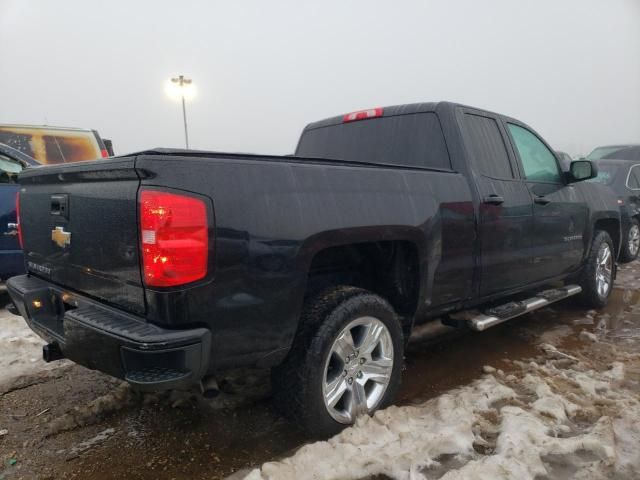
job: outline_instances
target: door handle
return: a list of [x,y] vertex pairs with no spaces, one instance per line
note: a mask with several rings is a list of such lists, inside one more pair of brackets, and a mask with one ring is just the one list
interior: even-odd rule
[[503,203],[504,203],[504,198],[501,196],[494,194],[490,194],[492,195],[485,196],[483,200],[484,203],[488,204],[499,205]]
[[543,196],[538,196],[534,198],[534,202],[541,205],[546,205],[550,203],[552,201]]
[[6,236],[14,236],[18,235],[18,224],[16,223],[8,223],[7,226],[8,231],[4,232],[5,237]]

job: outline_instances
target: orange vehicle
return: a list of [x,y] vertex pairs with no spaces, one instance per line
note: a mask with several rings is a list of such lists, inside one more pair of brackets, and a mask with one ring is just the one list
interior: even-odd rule
[[42,164],[57,164],[104,158],[114,154],[110,151],[111,141],[102,139],[96,130],[88,129],[42,126],[0,124],[0,142],[18,150],[35,159]]

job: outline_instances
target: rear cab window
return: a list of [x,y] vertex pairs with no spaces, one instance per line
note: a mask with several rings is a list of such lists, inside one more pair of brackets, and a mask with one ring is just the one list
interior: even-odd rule
[[437,115],[432,112],[424,112],[380,117],[338,124],[322,126],[306,130],[302,135],[295,156],[352,161],[356,161],[403,166],[451,170],[451,165],[442,129]]
[[465,113],[463,119],[463,134],[465,138],[465,143],[470,151],[472,161],[478,173],[484,176],[496,179],[514,179],[516,176],[509,158],[504,140],[496,120],[492,118],[469,113]]

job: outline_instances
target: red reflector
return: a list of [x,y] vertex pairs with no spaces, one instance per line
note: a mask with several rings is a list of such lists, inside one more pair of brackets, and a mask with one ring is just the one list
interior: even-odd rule
[[109,155],[107,150],[105,149],[101,149],[101,154],[102,158],[107,158]]
[[204,201],[193,197],[152,190],[141,190],[139,197],[142,261],[144,281],[147,286],[166,287],[180,285],[201,279],[207,274],[208,254],[208,232],[207,209]]
[[383,115],[383,108],[375,108],[366,110],[358,111],[349,113],[344,115],[343,119],[343,123],[346,123],[354,121],[380,117]]
[[18,237],[19,244],[21,249],[23,249],[22,223],[20,217],[20,195],[18,191],[16,194],[16,221],[17,225]]

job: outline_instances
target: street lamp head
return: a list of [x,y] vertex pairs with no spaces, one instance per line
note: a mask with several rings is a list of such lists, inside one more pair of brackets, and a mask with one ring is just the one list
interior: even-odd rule
[[173,77],[165,86],[165,93],[171,98],[175,100],[180,100],[183,98],[186,100],[192,100],[196,94],[196,88],[191,79],[181,75],[178,77]]

